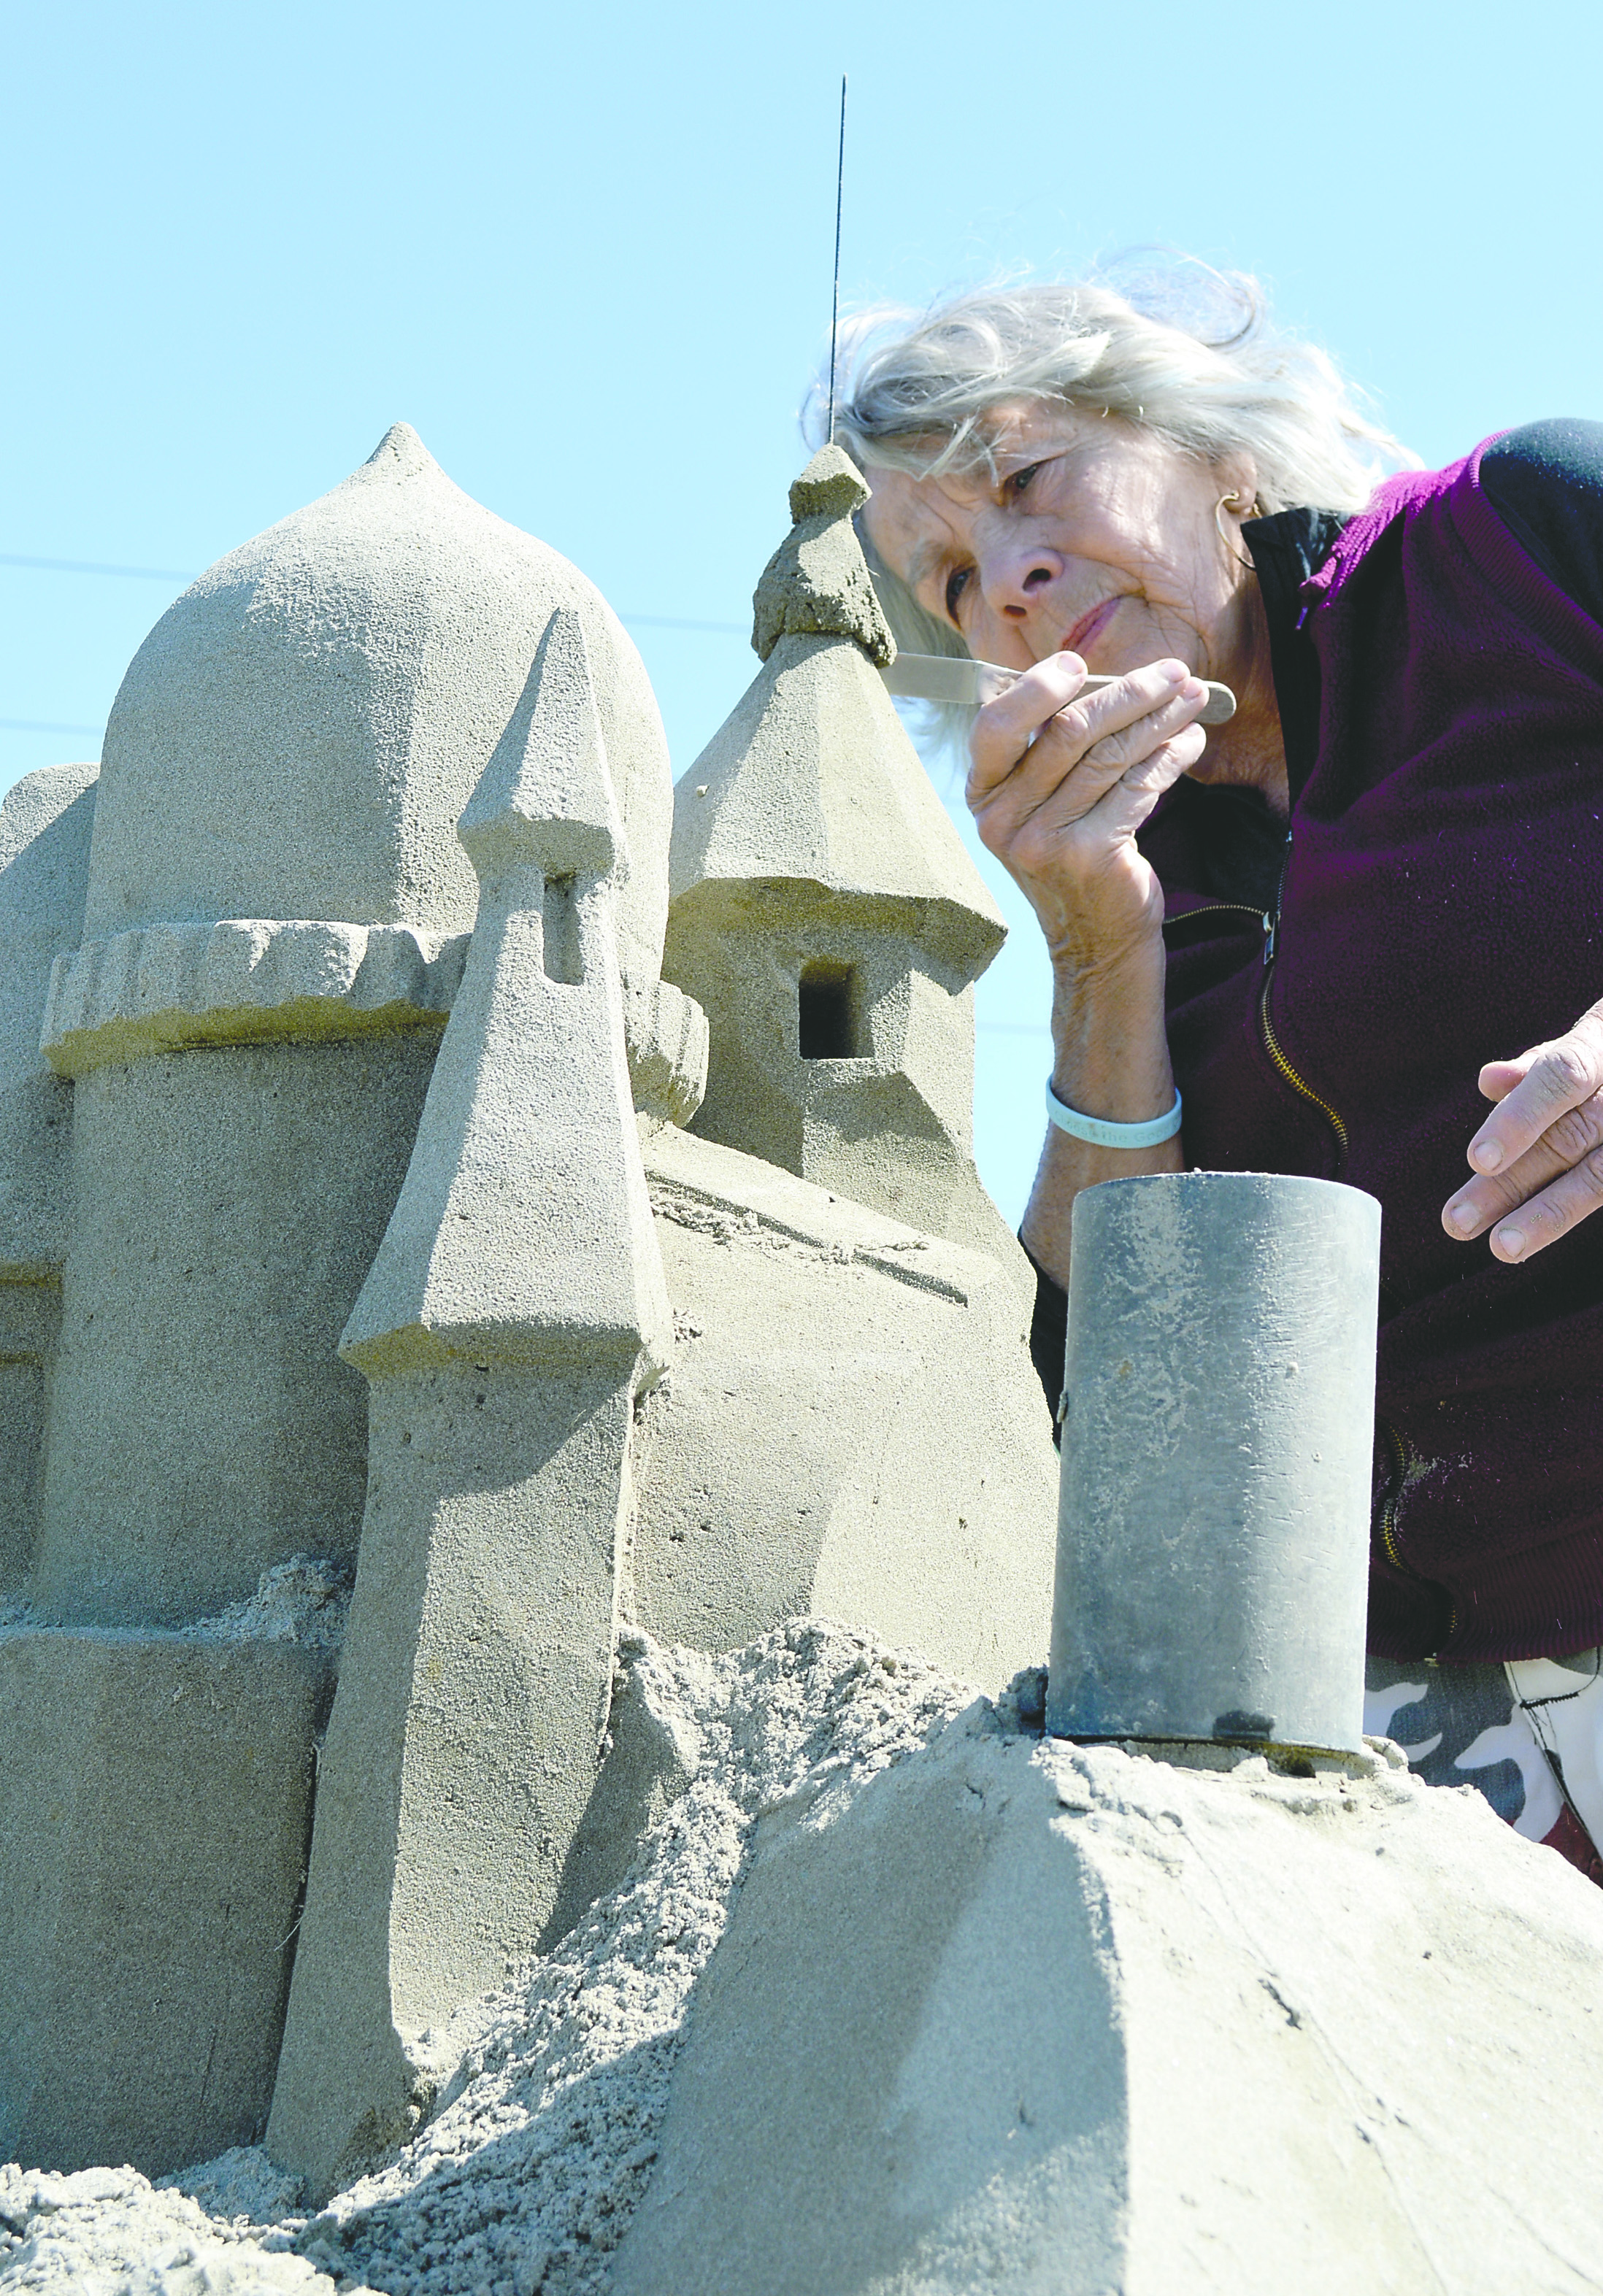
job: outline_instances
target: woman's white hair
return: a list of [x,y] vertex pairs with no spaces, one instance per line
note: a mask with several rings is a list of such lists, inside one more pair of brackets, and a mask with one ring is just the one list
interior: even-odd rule
[[[1245,449],[1258,470],[1257,501],[1265,514],[1300,504],[1344,514],[1360,509],[1385,469],[1418,461],[1358,407],[1354,392],[1323,350],[1270,328],[1262,293],[1253,280],[1175,258],[1121,279],[990,286],[955,295],[923,313],[884,305],[847,321],[835,367],[835,439],[862,467],[888,466],[921,475],[990,467],[999,407],[1055,400],[1083,412],[1122,417],[1207,463]],[[964,645],[949,624],[926,612],[870,552],[875,578],[898,642],[917,651],[961,653]],[[803,414],[803,429],[817,441],[826,429],[827,375],[814,385]]]

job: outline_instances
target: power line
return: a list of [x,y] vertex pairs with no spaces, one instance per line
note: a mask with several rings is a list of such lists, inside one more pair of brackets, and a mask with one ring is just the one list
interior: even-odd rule
[[[187,584],[197,578],[193,573],[177,570],[148,568],[0,553],[0,566],[34,570],[169,581]],[[619,619],[627,625],[710,634],[746,636],[747,626],[720,621],[637,613],[620,613]]]
[[196,578],[193,573],[175,570],[126,566],[93,562],[65,561],[53,558],[0,554],[0,565],[29,570],[170,581],[187,584]]
[[750,625],[708,620],[688,619],[647,614],[633,614],[619,611],[619,619],[628,627],[646,627],[677,630],[726,635],[746,637],[750,636]]
[[[186,585],[196,578],[193,574],[177,570],[127,566],[98,562],[85,562],[12,554],[0,554],[0,566],[32,570],[177,582]],[[625,626],[744,637],[750,634],[744,625],[719,621],[646,614],[619,614]],[[78,736],[97,736],[103,734],[103,726],[0,718],[0,731]]]

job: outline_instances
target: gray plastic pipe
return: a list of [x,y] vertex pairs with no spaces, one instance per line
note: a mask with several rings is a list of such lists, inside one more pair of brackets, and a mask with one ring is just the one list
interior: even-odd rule
[[1047,1708],[1048,1731],[1071,1738],[1197,1739],[1358,1751],[1361,1736],[1380,1210],[1371,1196],[1337,1184],[1275,1175],[1188,1173],[1107,1182],[1080,1195],[1073,1214],[1057,1559]]

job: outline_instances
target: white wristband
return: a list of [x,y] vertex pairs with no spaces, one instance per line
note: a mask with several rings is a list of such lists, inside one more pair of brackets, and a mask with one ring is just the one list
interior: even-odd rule
[[1139,1123],[1121,1123],[1089,1117],[1067,1106],[1056,1095],[1048,1080],[1046,1089],[1047,1111],[1053,1124],[1068,1135],[1093,1145],[1117,1150],[1139,1150],[1164,1143],[1180,1133],[1182,1122],[1181,1095],[1177,1088],[1172,1108],[1163,1116]]

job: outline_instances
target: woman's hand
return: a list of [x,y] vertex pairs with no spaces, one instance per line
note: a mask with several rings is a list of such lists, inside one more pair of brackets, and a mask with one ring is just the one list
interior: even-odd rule
[[1159,660],[1077,701],[1087,668],[1078,656],[1064,652],[1039,663],[979,713],[973,731],[966,795],[982,841],[1003,863],[1032,902],[1058,969],[1109,966],[1156,939],[1163,919],[1162,889],[1135,845],[1135,835],[1166,789],[1201,757],[1207,736],[1195,720],[1207,690],[1180,660]]
[[1455,1239],[1468,1241],[1492,1228],[1491,1248],[1494,1257],[1508,1264],[1520,1264],[1568,1232],[1603,1204],[1603,1001],[1599,1001],[1562,1037],[1533,1048],[1513,1061],[1489,1063],[1479,1074],[1479,1089],[1499,1105],[1469,1144],[1467,1157],[1477,1176],[1452,1197],[1443,1210],[1443,1226]]
[[[1072,653],[1047,659],[979,713],[972,738],[967,797],[982,840],[1024,890],[1041,924],[1054,964],[1053,1086],[1059,1098],[1084,1115],[1134,1123],[1167,1112],[1175,1095],[1164,1026],[1162,887],[1135,845],[1135,834],[1165,791],[1202,753],[1206,735],[1194,721],[1206,689],[1178,660],[1155,662],[1079,701],[1086,665]],[[1081,1190],[1109,1177],[1183,1169],[1179,1137],[1138,1152],[1096,1147],[1051,1128],[1022,1231],[1039,1264],[1062,1283],[1068,1281],[1073,1201]]]

